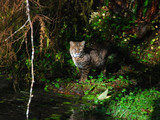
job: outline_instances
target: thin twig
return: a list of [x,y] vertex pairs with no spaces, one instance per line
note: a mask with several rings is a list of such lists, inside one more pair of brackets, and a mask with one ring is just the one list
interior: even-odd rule
[[4,40],[6,41],[18,32],[26,26],[26,25],[29,21],[29,18],[24,24],[24,25],[20,27],[20,28],[7,38]]
[[33,96],[32,92],[33,88],[34,80],[34,66],[33,62],[34,58],[34,49],[33,34],[33,26],[31,20],[29,10],[30,12],[29,6],[29,2],[30,1],[26,0],[26,13],[28,17],[29,25],[30,23],[31,33],[31,40],[32,48],[31,63],[31,70],[32,80],[30,88],[30,93],[28,103],[27,105],[26,118],[28,120],[29,116],[29,108],[31,101],[31,100]]

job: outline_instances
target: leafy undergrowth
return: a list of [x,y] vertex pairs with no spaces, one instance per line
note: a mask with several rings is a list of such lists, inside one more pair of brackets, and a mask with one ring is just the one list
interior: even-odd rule
[[[82,109],[86,112],[92,112],[95,114],[99,114],[107,116],[111,116],[114,118],[124,119],[129,120],[150,120],[148,119],[159,120],[160,118],[160,92],[155,89],[156,88],[142,90],[140,89],[136,89],[132,91],[128,92],[127,89],[124,88],[116,94],[112,96],[113,95],[107,95],[110,97],[105,97],[105,99],[101,100],[98,99],[98,96],[90,96],[92,95],[88,96],[90,97],[84,96],[85,100],[87,99],[88,103],[86,101],[86,106]],[[94,103],[90,104],[91,99],[94,99]]]
[[[115,117],[124,118],[129,120],[131,119],[146,120],[150,119],[159,120],[160,118],[160,103],[159,105],[160,99],[160,92],[154,89],[151,89],[147,90],[143,90],[145,91],[140,90],[136,90],[127,94],[122,97],[119,93],[120,97],[118,96],[113,99],[109,102],[105,108],[106,110],[106,114],[111,115]],[[125,92],[124,93],[125,95]]]
[[[119,77],[111,76],[109,77],[111,78],[104,78],[102,74],[97,77],[99,78],[94,78],[91,76],[89,76],[90,80],[88,80],[84,83],[76,83],[78,82],[67,83],[58,87],[56,90],[55,87],[50,87],[50,89],[54,89],[56,93],[57,92],[65,94],[71,94],[78,95],[82,96],[82,100],[84,105],[80,107],[79,112],[89,113],[98,114],[106,116],[111,116],[114,118],[124,119],[131,120],[146,120],[150,119],[159,120],[160,118],[160,92],[156,89],[158,88],[150,88],[148,89],[138,88],[136,82],[132,80],[131,79],[130,81],[128,77],[124,77],[121,75],[117,76]],[[82,90],[83,88],[83,92],[82,94]]]

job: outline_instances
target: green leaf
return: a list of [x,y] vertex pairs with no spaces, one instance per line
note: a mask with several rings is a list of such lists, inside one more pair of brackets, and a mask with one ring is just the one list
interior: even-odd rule
[[121,75],[118,77],[121,79],[123,79],[123,76]]
[[125,87],[122,91],[122,92],[126,92],[126,91]]
[[48,89],[48,85],[46,85],[44,89],[47,93],[49,90]]
[[133,51],[132,54],[136,54],[136,51]]
[[68,105],[73,103],[69,102],[63,102],[63,104],[68,104]]
[[56,83],[54,84],[56,88],[59,88],[60,87],[59,83]]

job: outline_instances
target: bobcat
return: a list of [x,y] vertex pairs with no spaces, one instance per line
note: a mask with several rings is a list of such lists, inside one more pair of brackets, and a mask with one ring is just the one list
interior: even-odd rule
[[79,68],[80,74],[81,75],[80,80],[82,82],[84,82],[87,78],[91,68],[97,67],[101,68],[104,75],[106,75],[106,69],[105,64],[108,53],[107,49],[103,47],[97,47],[97,46],[94,48],[86,48],[85,45],[85,41],[80,42],[76,42],[70,41],[70,54],[75,65],[75,66]]

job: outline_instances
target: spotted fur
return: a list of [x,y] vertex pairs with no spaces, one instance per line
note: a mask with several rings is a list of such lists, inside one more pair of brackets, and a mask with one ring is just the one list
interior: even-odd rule
[[80,42],[76,42],[70,41],[70,54],[75,65],[75,66],[79,68],[80,74],[81,76],[80,81],[84,82],[87,78],[90,71],[90,69],[97,67],[101,68],[104,75],[106,74],[106,69],[105,64],[107,56],[107,49],[103,47],[90,48],[86,48],[85,45],[85,41]]

